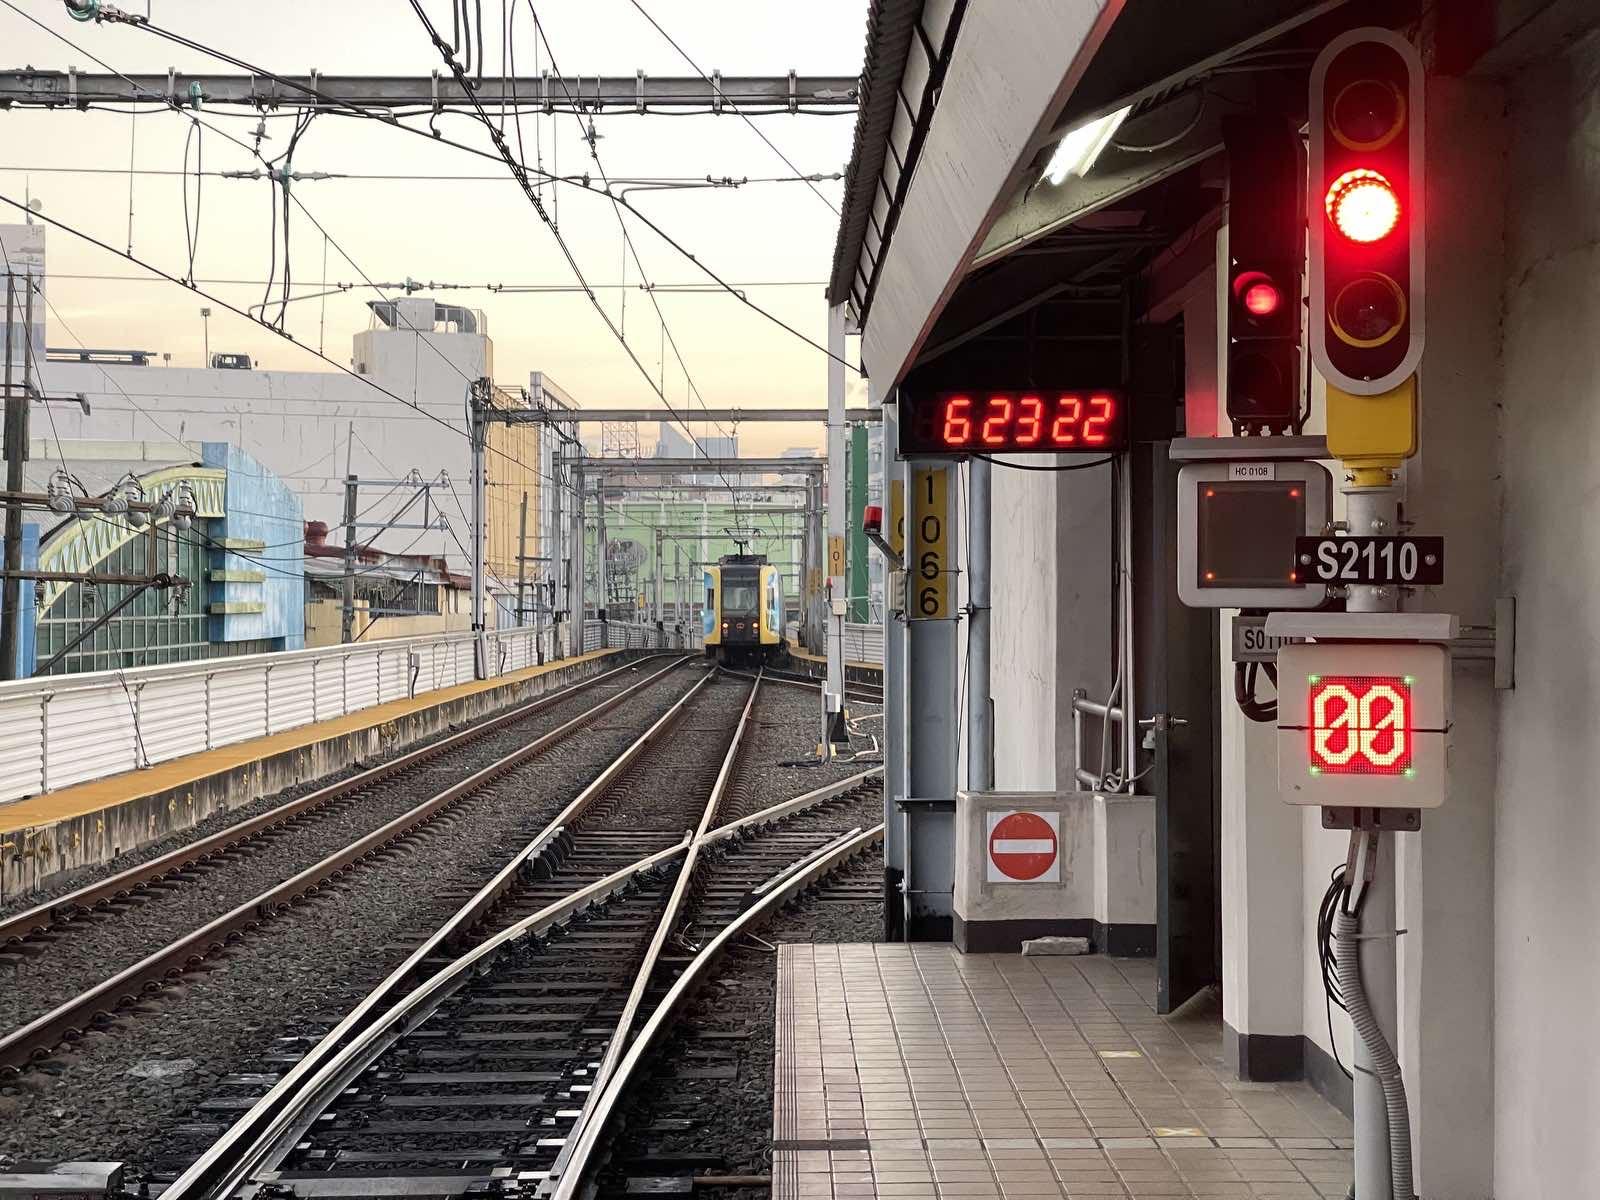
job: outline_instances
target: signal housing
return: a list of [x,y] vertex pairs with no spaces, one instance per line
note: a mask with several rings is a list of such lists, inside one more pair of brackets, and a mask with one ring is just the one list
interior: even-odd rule
[[1343,33],[1323,50],[1312,69],[1310,92],[1310,183],[1307,196],[1310,258],[1311,356],[1326,381],[1352,395],[1375,396],[1396,388],[1416,371],[1424,342],[1424,121],[1422,64],[1413,46],[1399,35],[1379,27]]
[[1226,410],[1235,432],[1242,435],[1298,433],[1302,420],[1301,351],[1304,242],[1303,206],[1305,159],[1298,130],[1284,117],[1252,115],[1226,117],[1221,128],[1228,156],[1228,265],[1224,305],[1227,341]]

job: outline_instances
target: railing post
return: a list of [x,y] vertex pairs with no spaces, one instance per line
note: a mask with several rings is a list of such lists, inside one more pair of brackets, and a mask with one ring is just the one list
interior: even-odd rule
[[47,693],[41,697],[41,742],[40,761],[41,769],[40,792],[44,793],[50,791],[50,769],[49,705],[54,693]]

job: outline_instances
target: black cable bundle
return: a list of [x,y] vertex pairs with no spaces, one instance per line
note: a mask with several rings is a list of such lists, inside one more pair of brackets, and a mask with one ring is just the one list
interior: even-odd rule
[[1275,689],[1278,682],[1275,664],[1250,662],[1235,664],[1235,693],[1237,702],[1241,710],[1248,719],[1261,723],[1275,723],[1278,715],[1278,705],[1276,699],[1269,701],[1258,701],[1255,695],[1257,680],[1262,668]]
[[1329,886],[1320,903],[1317,921],[1317,945],[1319,962],[1325,995],[1325,1004],[1330,1044],[1336,1063],[1347,1078],[1354,1078],[1341,1061],[1332,1029],[1331,1008],[1334,1004],[1347,1011],[1336,977],[1337,958],[1333,944],[1333,920],[1350,891],[1345,864],[1341,864],[1332,871]]

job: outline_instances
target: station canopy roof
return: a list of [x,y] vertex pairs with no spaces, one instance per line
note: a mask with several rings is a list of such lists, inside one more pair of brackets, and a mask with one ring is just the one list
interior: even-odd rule
[[[1269,106],[1303,117],[1309,68],[1320,47],[1342,30],[1366,24],[1400,27],[1419,18],[1416,0],[1259,0],[1230,4],[1175,4],[1168,0],[1101,0],[1086,5],[1030,0],[1001,5],[928,0],[875,0],[870,9],[861,106],[828,293],[830,304],[847,304],[861,329],[863,369],[884,392],[914,367],[968,346],[1070,329],[1081,354],[1120,342],[1130,284],[1142,280],[1141,302],[1188,281],[1211,264],[1224,184],[1221,125],[1224,114]],[[1107,117],[1102,149],[1087,172],[1045,172],[1064,140]]]

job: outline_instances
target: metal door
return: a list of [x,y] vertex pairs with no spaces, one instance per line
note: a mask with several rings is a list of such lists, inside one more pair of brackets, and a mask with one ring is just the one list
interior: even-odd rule
[[1157,1012],[1170,1013],[1203,989],[1220,982],[1220,794],[1217,756],[1219,631],[1216,612],[1183,607],[1176,592],[1176,466],[1168,456],[1168,441],[1138,446],[1133,455],[1134,593],[1138,716],[1145,721],[1143,739],[1153,758],[1147,765],[1150,794],[1156,797],[1157,919]]

